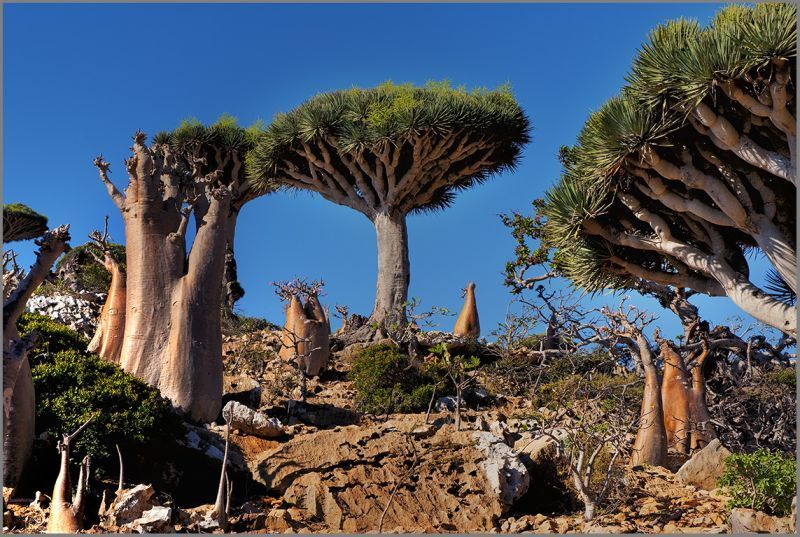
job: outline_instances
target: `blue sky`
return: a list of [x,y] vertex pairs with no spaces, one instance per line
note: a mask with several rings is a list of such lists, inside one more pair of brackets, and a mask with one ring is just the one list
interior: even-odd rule
[[[186,117],[212,122],[225,112],[235,116],[245,125],[291,109],[315,93],[355,86],[370,87],[386,80],[416,83],[446,79],[457,85],[494,87],[508,82],[533,123],[533,136],[519,168],[461,195],[451,209],[437,214],[410,216],[411,296],[422,299],[422,308],[433,305],[460,310],[460,289],[470,280],[475,281],[483,334],[487,335],[503,318],[511,297],[502,284],[503,263],[513,254],[513,241],[496,214],[529,210],[531,200],[542,195],[558,176],[557,148],[572,143],[589,113],[618,91],[638,47],[656,24],[683,15],[707,23],[721,4],[337,5],[214,4],[178,5],[23,5],[3,5],[3,152],[4,202],[24,202],[49,217],[51,226],[70,222],[75,246],[111,214],[110,234],[120,242],[124,237],[122,222],[93,169],[92,158],[101,152],[112,165],[112,179],[125,186],[123,159],[129,155],[132,134],[138,127],[150,134],[173,128]],[[282,308],[269,283],[298,276],[326,279],[325,305],[348,304],[353,312],[368,314],[374,302],[376,247],[373,226],[360,214],[309,194],[277,194],[248,203],[239,219],[236,242],[240,279],[247,293],[239,305],[242,312],[282,322]],[[702,315],[717,323],[741,313],[726,298],[696,298]],[[660,323],[667,333],[677,334],[680,326],[671,313],[662,310]],[[27,265],[32,261],[31,244],[17,247]],[[656,301],[638,298],[635,303],[659,310]],[[455,318],[444,318],[440,328],[451,329]],[[765,263],[754,261],[753,272],[765,271]],[[600,297],[594,303],[617,302],[617,297]]]

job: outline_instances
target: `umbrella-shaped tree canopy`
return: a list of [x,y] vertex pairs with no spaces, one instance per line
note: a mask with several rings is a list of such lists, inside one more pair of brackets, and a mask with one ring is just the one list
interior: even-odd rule
[[356,88],[317,95],[287,114],[278,115],[260,137],[255,148],[248,155],[248,175],[257,189],[275,179],[291,187],[315,191],[328,200],[354,209],[364,214],[375,224],[378,236],[379,261],[377,298],[372,320],[383,322],[388,315],[400,314],[407,296],[409,275],[405,215],[414,212],[431,211],[448,207],[459,190],[470,188],[495,174],[515,167],[524,144],[529,140],[529,121],[506,85],[496,90],[453,88],[447,83],[430,83],[420,88],[409,84],[397,85],[388,82],[371,89]]
[[634,61],[627,87],[589,117],[566,161],[561,181],[548,192],[546,238],[557,247],[559,267],[577,284],[592,290],[627,287],[642,279],[716,295],[726,295],[755,318],[791,334],[796,332],[795,310],[752,283],[746,254],[749,249],[760,249],[773,265],[775,277],[796,293],[796,210],[795,113],[796,7],[788,4],[761,4],[755,7],[729,6],[721,10],[707,29],[687,20],[673,21],[654,30]]

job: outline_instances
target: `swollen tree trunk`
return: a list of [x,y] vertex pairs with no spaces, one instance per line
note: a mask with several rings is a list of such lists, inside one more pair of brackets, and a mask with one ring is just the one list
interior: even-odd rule
[[407,229],[404,215],[393,213],[378,213],[373,219],[377,236],[378,266],[376,300],[371,318],[371,322],[390,329],[406,321],[405,308],[410,280],[410,270]]
[[706,388],[704,372],[704,365],[706,360],[710,353],[710,349],[706,346],[695,360],[692,366],[691,374],[692,380],[692,385],[690,393],[690,414],[692,422],[690,449],[694,452],[701,449],[717,437],[711,420],[711,416],[707,406],[706,397]]
[[34,438],[35,406],[34,386],[28,359],[28,351],[38,342],[38,335],[34,333],[21,339],[16,326],[29,298],[49,274],[53,264],[68,247],[69,233],[69,226],[62,226],[54,230],[46,232],[36,243],[40,246],[36,261],[26,276],[4,301],[3,314],[3,480],[5,487],[14,487],[21,477],[24,467],[30,456]]
[[76,533],[82,530],[82,518],[85,497],[84,492],[88,478],[89,462],[88,456],[84,458],[81,467],[77,492],[73,502],[72,495],[72,488],[69,467],[69,459],[71,443],[90,422],[92,417],[70,435],[64,435],[63,440],[58,443],[58,447],[61,457],[60,469],[56,480],[51,498],[51,506],[46,533]]
[[[126,315],[120,366],[159,390],[179,410],[195,421],[207,422],[216,419],[221,408],[222,386],[221,291],[231,200],[230,190],[218,182],[219,170],[204,174],[196,166],[190,174],[194,182],[189,187],[181,186],[180,171],[169,151],[153,152],[146,146],[144,134],[137,132],[133,149],[135,155],[126,162],[131,181],[123,196],[107,177],[108,164],[98,159],[96,164],[112,198],[119,208],[125,224],[127,272]],[[187,256],[185,235],[191,210],[194,215],[197,235]],[[180,208],[188,198],[190,210]]]
[[478,338],[480,334],[480,326],[474,291],[475,287],[474,283],[470,282],[467,286],[465,300],[462,309],[455,325],[453,333],[458,336],[473,338]]
[[120,264],[107,252],[104,259],[104,265],[111,274],[111,282],[107,298],[103,306],[98,320],[96,332],[87,349],[90,352],[94,352],[110,362],[119,363],[124,335],[126,304],[126,275],[121,269]]
[[690,435],[692,428],[692,423],[690,409],[691,388],[689,375],[682,357],[667,340],[659,339],[659,344],[664,365],[661,393],[664,415],[664,423],[668,446],[674,448],[681,453],[688,454],[690,445]]
[[666,436],[664,426],[664,417],[657,370],[653,362],[652,354],[646,340],[642,334],[638,333],[634,337],[636,347],[642,363],[645,374],[645,384],[638,428],[632,449],[631,465],[648,464],[654,466],[664,466],[666,462],[667,448]]

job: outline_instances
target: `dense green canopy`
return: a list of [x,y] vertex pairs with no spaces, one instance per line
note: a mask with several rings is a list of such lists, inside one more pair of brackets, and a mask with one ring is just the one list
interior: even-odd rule
[[630,287],[641,278],[715,295],[727,295],[757,318],[791,332],[784,321],[794,314],[751,283],[746,253],[759,248],[772,263],[776,274],[796,292],[796,210],[795,113],[796,7],[788,4],[760,4],[754,7],[730,6],[721,10],[707,29],[694,22],[681,19],[656,28],[636,56],[626,87],[588,118],[566,163],[560,182],[548,192],[545,213],[548,219],[545,236],[558,249],[557,266],[578,285],[591,290]]
[[496,90],[453,88],[447,83],[430,83],[423,87],[415,87],[409,84],[397,85],[388,82],[371,89],[356,88],[317,95],[287,114],[279,114],[258,139],[257,147],[248,155],[248,173],[257,188],[265,188],[273,177],[293,187],[315,190],[327,198],[367,213],[386,207],[399,209],[403,212],[429,210],[445,207],[452,202],[456,190],[468,188],[496,173],[514,167],[522,147],[529,139],[529,122],[507,86]]
[[28,240],[42,236],[47,229],[48,218],[38,213],[26,205],[19,203],[12,204],[4,204],[3,209],[3,242],[6,243],[14,241]]

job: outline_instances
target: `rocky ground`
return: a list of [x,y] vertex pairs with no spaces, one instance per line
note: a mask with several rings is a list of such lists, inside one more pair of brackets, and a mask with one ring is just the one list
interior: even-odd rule
[[[684,460],[674,457],[670,469],[620,466],[622,493],[612,505],[605,506],[590,523],[583,520],[581,505],[568,493],[544,485],[554,474],[551,442],[535,435],[521,417],[532,409],[527,398],[505,397],[466,409],[462,430],[457,432],[446,400],[440,401],[426,421],[426,414],[361,415],[354,406],[355,391],[347,375],[359,347],[341,348],[333,353],[328,369],[317,379],[309,379],[305,404],[297,403],[298,379],[292,367],[277,357],[280,332],[263,330],[225,336],[224,350],[226,370],[224,403],[234,414],[229,466],[234,485],[228,531],[253,533],[338,532],[669,533],[727,533],[734,529],[758,529],[775,532],[790,531],[790,518],[779,519],[725,507],[727,499],[708,477],[709,458],[725,456],[720,448],[708,449],[680,472]],[[164,490],[157,490],[151,485],[126,483],[126,490],[114,495],[115,484],[109,483],[99,517],[88,513],[89,533],[118,532],[221,532],[209,515],[216,492],[217,469],[204,483],[207,504],[182,506]],[[4,530],[11,533],[42,532],[47,522],[47,498],[5,501]],[[203,455],[219,468],[224,448],[225,427],[222,421],[203,427],[188,424],[183,446]]]

